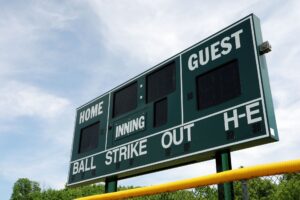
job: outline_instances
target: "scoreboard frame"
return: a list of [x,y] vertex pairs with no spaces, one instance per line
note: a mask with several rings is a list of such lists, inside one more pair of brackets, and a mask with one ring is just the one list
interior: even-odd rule
[[[251,14],[222,30],[113,89],[78,108],[76,112],[74,133],[67,186],[74,186],[112,179],[121,179],[147,173],[215,158],[217,152],[224,150],[233,151],[277,141],[279,141],[265,57],[259,53],[259,45],[263,43],[259,20],[255,15]],[[203,102],[200,107],[199,98]]]

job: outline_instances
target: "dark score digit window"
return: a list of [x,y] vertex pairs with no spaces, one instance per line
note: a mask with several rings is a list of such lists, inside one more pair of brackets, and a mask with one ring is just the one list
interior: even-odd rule
[[134,83],[114,93],[113,110],[113,117],[116,117],[120,115],[128,112],[136,108],[137,106],[137,82]]
[[158,127],[163,125],[167,123],[167,117],[168,109],[167,98],[165,98],[159,101],[155,102],[154,107],[154,127]]
[[96,148],[97,148],[98,144],[98,139],[100,122],[98,122],[82,129],[80,135],[79,153],[82,153],[90,151]]
[[226,64],[225,64],[218,68],[208,72],[209,73],[202,74],[196,78],[197,90],[197,98],[198,110],[204,109],[224,102],[234,98],[241,94],[241,88],[240,84],[239,71],[238,62],[239,61],[235,60],[231,62]]
[[151,102],[160,99],[164,97],[175,90],[176,86],[175,75],[176,77],[175,68],[175,62],[173,62],[169,64],[147,76],[146,80],[147,84],[147,102]]

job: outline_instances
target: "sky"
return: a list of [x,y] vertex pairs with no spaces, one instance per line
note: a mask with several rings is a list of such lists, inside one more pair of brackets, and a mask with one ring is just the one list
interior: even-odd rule
[[[299,158],[300,101],[299,80],[300,47],[299,43],[300,27],[300,0],[276,0],[272,1],[246,0],[235,1],[159,0],[144,1],[140,0],[87,0],[83,1],[77,0],[68,1],[64,0],[31,0],[25,1],[24,0],[0,1],[0,159],[0,199],[9,199],[14,182],[21,177],[40,182],[42,189],[52,188],[59,189],[66,185],[76,108],[196,43],[251,13],[255,14],[260,18],[264,40],[268,40],[272,46],[272,51],[266,55],[280,141],[231,153],[233,168]],[[215,172],[215,160],[195,164],[119,181],[119,185],[149,185],[203,175]]]

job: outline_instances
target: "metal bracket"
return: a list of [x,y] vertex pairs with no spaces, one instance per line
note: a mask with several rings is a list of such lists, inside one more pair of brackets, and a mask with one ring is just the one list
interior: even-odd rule
[[271,51],[272,49],[272,47],[268,41],[266,41],[262,43],[259,47],[259,51],[260,55],[262,55]]

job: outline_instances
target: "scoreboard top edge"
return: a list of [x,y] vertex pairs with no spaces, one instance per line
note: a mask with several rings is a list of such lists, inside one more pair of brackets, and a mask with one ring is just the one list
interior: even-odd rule
[[226,27],[204,39],[193,45],[184,50],[169,58],[161,62],[145,71],[140,74],[137,75],[123,83],[117,86],[101,95],[91,100],[77,108],[76,109],[77,111],[90,104],[94,102],[108,94],[118,90],[119,89],[140,77],[146,74],[151,72],[156,69],[169,62],[173,59],[186,52],[194,48],[208,40],[213,38],[226,30],[235,26],[248,19],[250,20],[251,18],[254,22],[254,18],[258,20],[260,19],[254,14],[252,13],[247,16],[241,19]]

